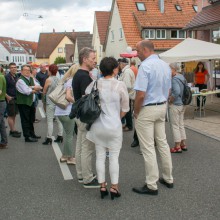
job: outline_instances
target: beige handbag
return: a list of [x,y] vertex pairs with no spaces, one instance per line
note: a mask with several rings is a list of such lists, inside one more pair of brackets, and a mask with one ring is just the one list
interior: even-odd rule
[[64,84],[63,80],[60,80],[58,84],[57,83],[57,87],[54,89],[55,90],[51,92],[48,97],[49,97],[50,100],[56,105],[62,109],[66,109],[69,104],[69,103],[66,99],[66,89],[64,88]]

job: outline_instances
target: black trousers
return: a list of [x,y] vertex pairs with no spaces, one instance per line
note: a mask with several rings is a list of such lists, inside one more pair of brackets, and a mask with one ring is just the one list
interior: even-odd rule
[[126,122],[126,126],[130,129],[133,129],[132,115],[131,104],[131,100],[129,100],[129,104],[130,108],[129,112],[126,113],[125,118]]
[[136,128],[134,131],[133,140],[139,142],[138,136],[137,135]]
[[[203,89],[207,89],[207,85],[203,84],[196,84],[195,87],[199,87],[199,91],[201,91]],[[205,104],[206,100],[206,96],[203,96],[202,99],[202,108]],[[200,96],[197,96],[197,107],[200,107]]]
[[19,104],[18,107],[20,115],[22,128],[23,132],[23,135],[25,138],[34,136],[35,135],[34,128],[34,124],[33,126],[35,119],[35,110],[34,103],[32,106],[24,105]]

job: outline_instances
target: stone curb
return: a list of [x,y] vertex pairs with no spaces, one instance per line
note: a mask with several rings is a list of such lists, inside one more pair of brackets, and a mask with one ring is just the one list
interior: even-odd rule
[[210,138],[214,139],[218,141],[220,141],[220,137],[214,136],[215,135],[210,135],[197,129],[190,127],[186,125],[185,124],[185,128],[186,128],[195,132],[203,135]]

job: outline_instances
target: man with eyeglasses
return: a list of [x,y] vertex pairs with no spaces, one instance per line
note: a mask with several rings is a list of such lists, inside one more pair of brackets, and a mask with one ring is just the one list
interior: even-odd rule
[[18,108],[16,102],[16,81],[17,83],[19,76],[18,78],[17,71],[17,67],[15,63],[11,63],[10,62],[9,67],[10,72],[5,76],[6,82],[6,94],[7,108],[6,106],[8,117],[8,123],[10,130],[9,135],[13,137],[20,138],[21,136],[21,132],[17,131],[15,128],[16,116],[18,113]]
[[35,94],[38,92],[43,88],[39,85],[35,85],[34,80],[31,76],[31,69],[29,65],[23,65],[21,68],[21,76],[17,82],[16,84],[17,94],[17,101],[18,107],[20,114],[22,128],[23,132],[23,136],[25,137],[25,142],[37,142],[41,137],[36,135],[34,130],[35,112],[35,104],[34,106]]

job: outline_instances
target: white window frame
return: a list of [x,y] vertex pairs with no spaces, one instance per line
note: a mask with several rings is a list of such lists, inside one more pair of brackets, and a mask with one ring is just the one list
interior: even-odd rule
[[[186,31],[182,30],[181,30],[172,29],[170,35],[172,40],[173,39],[185,39],[186,37]],[[181,31],[184,31],[184,38],[180,38],[179,36],[179,32]],[[172,37],[172,31],[177,31],[177,37],[175,38]]]
[[192,5],[193,8],[196,13],[198,12],[198,5]]
[[[144,38],[147,39],[155,39],[155,34],[156,35],[155,33],[155,29],[144,29]],[[146,36],[145,32],[149,31],[147,32],[149,32],[153,31],[153,35],[154,35],[152,38],[151,36],[148,38],[146,38]],[[150,35],[150,34],[149,33],[149,35]]]
[[182,11],[182,7],[178,4],[176,4],[175,7],[177,11]]
[[[146,11],[146,7],[144,3],[145,2],[136,2],[136,6],[138,11]],[[143,7],[143,8],[142,9],[142,7]]]
[[[156,29],[156,33],[155,36],[156,34],[156,39],[166,39],[166,29]],[[165,37],[162,37],[162,30],[163,31],[165,31]],[[158,37],[157,34],[158,31],[160,31],[160,35],[161,37]]]
[[58,53],[63,53],[63,48],[62,47],[58,47]]

